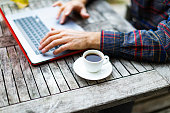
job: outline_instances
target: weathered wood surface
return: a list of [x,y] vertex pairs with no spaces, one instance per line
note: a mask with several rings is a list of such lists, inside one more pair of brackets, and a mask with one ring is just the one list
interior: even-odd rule
[[12,66],[14,78],[15,78],[16,85],[18,92],[19,98],[20,96],[20,101],[25,101],[30,100],[30,99],[27,89],[25,81],[23,77],[22,71],[20,66],[19,59],[16,52],[15,48],[12,46],[10,47],[8,47],[7,50],[8,51]]
[[9,36],[5,36],[7,37],[0,37],[0,48],[5,47],[17,45],[17,44],[13,37]]
[[[5,86],[3,78],[2,72],[0,69],[0,105],[1,107],[4,106],[8,105],[7,92],[6,94]],[[0,63],[1,63],[1,62],[0,61]]]
[[[113,70],[110,76],[105,79],[100,80],[96,81],[90,81],[79,77],[74,71],[72,66],[75,60],[82,56],[82,53],[64,58],[62,59],[35,67],[29,64],[16,42],[11,35],[8,29],[3,21],[0,21],[0,91],[0,112],[10,113],[14,112],[71,112],[85,110],[90,111],[103,109],[136,99],[137,98],[144,97],[148,95],[157,94],[161,92],[167,92],[170,82],[170,77],[168,73],[169,69],[169,65],[164,64],[159,66],[142,62],[128,61],[122,59],[118,59],[110,58],[112,65]],[[107,30],[127,32],[134,29],[130,24],[115,13],[106,2],[101,0],[96,1],[87,7],[88,11],[91,16],[89,19],[85,20],[78,18],[74,15],[72,15],[74,21],[81,26],[87,31],[94,31]],[[3,0],[0,4],[0,6],[6,14],[10,14],[32,10],[39,8],[50,6],[56,0],[30,0],[30,6],[24,9],[18,9],[11,1],[7,1]]]
[[7,54],[6,48],[0,48],[0,52],[1,68],[4,76],[4,80],[7,92],[9,104],[11,104],[18,103],[19,101],[18,94],[16,93],[18,93],[16,89],[16,85],[14,80],[14,76],[13,76],[11,63],[9,58]]
[[[78,111],[82,112],[85,110],[95,111],[106,107],[105,104],[108,104],[109,106],[113,106],[119,103],[123,103],[127,101],[135,99],[140,97],[136,95],[135,94],[140,94],[142,88],[142,93],[145,93],[145,96],[152,94],[146,92],[150,91],[155,92],[156,90],[160,90],[161,91],[166,89],[165,85],[166,86],[168,86],[167,82],[160,76],[158,72],[154,71],[149,71],[151,72],[146,72],[141,74],[137,74],[134,76],[130,76],[125,79],[121,79],[117,81],[110,81],[106,83],[101,83],[101,84],[88,87],[82,88],[64,93],[58,94],[59,95],[54,95],[50,97],[46,97],[42,99],[35,100],[24,103],[18,104],[4,108],[0,108],[0,112],[12,113],[10,112],[19,112],[24,113],[29,111],[30,112],[34,112],[38,113],[40,112],[44,112],[48,113],[49,111],[52,112],[69,112]],[[134,97],[131,95],[135,95],[137,96]],[[97,103],[98,105],[95,104]]]

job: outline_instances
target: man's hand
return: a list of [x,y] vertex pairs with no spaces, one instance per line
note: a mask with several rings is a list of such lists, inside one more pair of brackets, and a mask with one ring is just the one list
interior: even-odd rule
[[67,29],[68,30],[58,30],[52,29],[52,31],[50,32],[41,40],[39,48],[42,52],[42,53],[46,53],[47,52],[54,47],[59,45],[63,45],[61,46],[53,52],[54,55],[58,54],[66,50],[81,50],[90,48],[99,49],[100,49],[100,37],[101,33],[99,32],[87,32],[71,30]]
[[85,5],[86,1],[85,3],[86,0],[74,0],[70,1],[65,4],[63,4],[59,1],[58,1],[52,5],[54,6],[52,7],[60,6],[60,8],[58,12],[57,18],[58,20],[61,15],[62,12],[62,18],[61,16],[60,24],[63,24],[65,21],[67,16],[69,16],[73,10],[79,13],[82,17],[82,18],[86,19],[89,18],[89,15],[86,10]]

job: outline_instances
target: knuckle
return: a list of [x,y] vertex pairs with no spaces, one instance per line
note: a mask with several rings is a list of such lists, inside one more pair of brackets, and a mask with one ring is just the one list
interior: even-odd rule
[[51,42],[51,45],[56,45],[57,41],[58,40],[55,40]]
[[66,32],[62,32],[60,35],[63,37],[64,36],[66,36]]
[[49,32],[48,31],[47,36],[50,36],[51,34],[51,32]]
[[65,48],[62,46],[58,49],[63,50]]
[[51,38],[48,38],[46,42],[47,43],[51,42]]

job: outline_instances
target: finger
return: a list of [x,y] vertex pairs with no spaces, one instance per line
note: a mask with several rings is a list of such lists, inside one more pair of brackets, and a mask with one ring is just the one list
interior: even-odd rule
[[55,40],[53,41],[48,45],[44,48],[43,48],[41,52],[44,53],[48,52],[49,50],[56,46],[66,43],[66,40],[62,39],[57,39],[59,40]]
[[55,55],[56,55],[64,51],[69,50],[70,46],[70,44],[65,44],[61,46],[52,53]]
[[40,45],[41,44],[49,37],[53,35],[58,34],[64,30],[54,30],[49,32],[45,35],[45,37],[40,41]]
[[86,8],[85,7],[81,9],[80,14],[82,17],[82,18],[86,19],[89,18],[90,15],[88,14]]
[[39,50],[41,50],[53,41],[62,37],[61,34],[59,34],[51,36],[44,41],[39,47]]
[[64,23],[66,19],[66,17],[70,15],[73,9],[73,6],[69,6],[65,8],[63,12],[64,12],[60,21],[60,24],[64,24]]
[[69,16],[71,13],[73,9],[73,6],[69,6],[65,8],[64,12],[66,16]]
[[59,18],[61,14],[65,8],[64,6],[61,6],[59,10],[56,18],[59,19]]
[[52,6],[54,7],[58,6],[62,6],[62,2],[60,1],[55,2]]

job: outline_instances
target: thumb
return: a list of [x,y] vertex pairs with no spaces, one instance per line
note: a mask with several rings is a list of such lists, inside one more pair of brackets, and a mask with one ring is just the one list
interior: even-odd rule
[[88,14],[86,8],[85,7],[81,9],[80,14],[82,17],[82,18],[86,19],[89,18],[90,15]]

